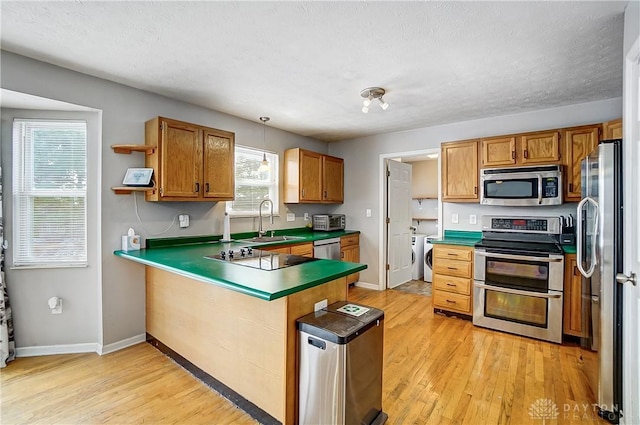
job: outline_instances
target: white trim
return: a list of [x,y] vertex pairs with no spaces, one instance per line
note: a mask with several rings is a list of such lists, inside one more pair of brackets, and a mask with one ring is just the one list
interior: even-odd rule
[[98,344],[96,352],[101,355],[108,354],[146,341],[146,334],[145,333],[132,337],[113,343],[105,345]]
[[377,290],[381,290],[379,286],[375,284],[366,282],[359,281],[354,284],[354,285],[358,287],[361,287],[367,289]]
[[[379,211],[381,211],[379,222],[379,283],[377,287],[378,290],[385,290],[387,286],[386,253],[387,253],[386,228],[386,218],[388,213],[386,208],[387,196],[387,190],[386,161],[393,158],[423,155],[434,153],[440,153],[440,146],[435,148],[383,154],[379,154]],[[438,235],[442,235],[442,218],[441,179],[439,176],[438,181],[438,214],[439,220]],[[439,154],[438,161],[438,169],[441,177],[441,159]]]
[[82,343],[80,344],[73,344],[57,345],[43,346],[21,347],[16,347],[16,357],[30,357],[48,355],[83,353],[97,352],[98,347],[98,343]]
[[70,344],[43,346],[21,347],[16,347],[16,357],[30,357],[48,355],[87,353],[95,352],[100,355],[108,354],[146,341],[146,332],[105,346],[97,343],[90,343]]

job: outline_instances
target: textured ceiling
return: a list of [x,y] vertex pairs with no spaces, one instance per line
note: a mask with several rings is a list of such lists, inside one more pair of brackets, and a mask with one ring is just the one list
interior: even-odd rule
[[[270,126],[323,140],[332,141],[616,97],[622,94],[623,11],[627,2],[295,2],[96,2],[92,1],[56,2],[0,1],[2,49],[50,63],[258,122],[258,116],[271,116]],[[384,87],[389,108],[384,112],[374,104],[367,115],[361,112],[360,90],[372,86]]]

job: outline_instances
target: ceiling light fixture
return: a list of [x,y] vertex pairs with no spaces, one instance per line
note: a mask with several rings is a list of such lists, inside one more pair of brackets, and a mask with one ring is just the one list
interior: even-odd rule
[[268,117],[264,117],[264,116],[259,118],[260,120],[263,124],[263,159],[258,169],[258,172],[265,172],[270,171],[270,166],[268,160],[267,162],[266,153],[266,123],[271,119]]
[[360,92],[360,95],[364,98],[363,102],[362,113],[368,113],[369,107],[373,100],[377,100],[378,103],[382,110],[386,110],[390,105],[381,98],[385,93],[385,89],[378,87],[371,87],[365,89]]

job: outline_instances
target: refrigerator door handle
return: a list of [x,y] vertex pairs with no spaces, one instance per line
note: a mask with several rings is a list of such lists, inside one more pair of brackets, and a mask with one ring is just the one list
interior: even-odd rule
[[[597,223],[598,221],[597,202],[590,197],[586,197],[580,201],[577,207],[576,234],[576,242],[577,254],[576,258],[577,266],[583,276],[589,278],[593,275],[596,265],[596,255],[595,248]],[[589,270],[585,270],[582,265],[583,263],[583,251],[582,253],[583,239],[582,241],[584,235],[582,226],[583,216],[583,206],[588,203],[592,203],[596,208],[596,213],[594,219],[594,230],[591,242],[592,247],[591,254],[591,261]]]

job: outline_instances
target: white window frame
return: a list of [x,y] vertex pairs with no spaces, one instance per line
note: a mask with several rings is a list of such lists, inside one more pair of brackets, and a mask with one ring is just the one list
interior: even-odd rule
[[[20,268],[87,267],[88,262],[88,239],[87,235],[88,219],[87,215],[88,143],[89,126],[86,120],[70,119],[31,118],[27,119],[15,118],[13,124],[13,134],[12,138],[13,150],[13,191],[13,267]],[[84,151],[84,176],[85,182],[84,187],[58,188],[36,188],[34,182],[34,166],[36,158],[33,149],[33,143],[26,143],[27,131],[17,130],[17,126],[28,126],[31,123],[49,123],[53,126],[58,123],[70,123],[83,124],[85,128]],[[80,223],[75,217],[73,223],[75,227],[80,226],[82,235],[82,240],[77,253],[65,256],[47,255],[41,255],[36,252],[40,245],[35,241],[36,229],[32,200],[44,197],[69,198],[82,198],[84,207],[80,212]],[[65,223],[62,219],[56,223]]]
[[[269,198],[273,203],[273,215],[279,215],[279,157],[277,153],[246,146],[235,145],[235,160],[238,161],[239,155],[254,155],[261,161],[265,154],[270,167],[269,174],[269,181],[266,182],[260,179],[255,179],[239,178],[237,170],[237,162],[234,166],[236,200],[238,195],[238,187],[242,185],[263,186],[269,188]],[[259,213],[257,204],[252,210],[240,210],[234,209],[234,201],[230,201],[226,203],[226,212],[232,217],[257,217]],[[265,205],[262,209],[266,209]]]

